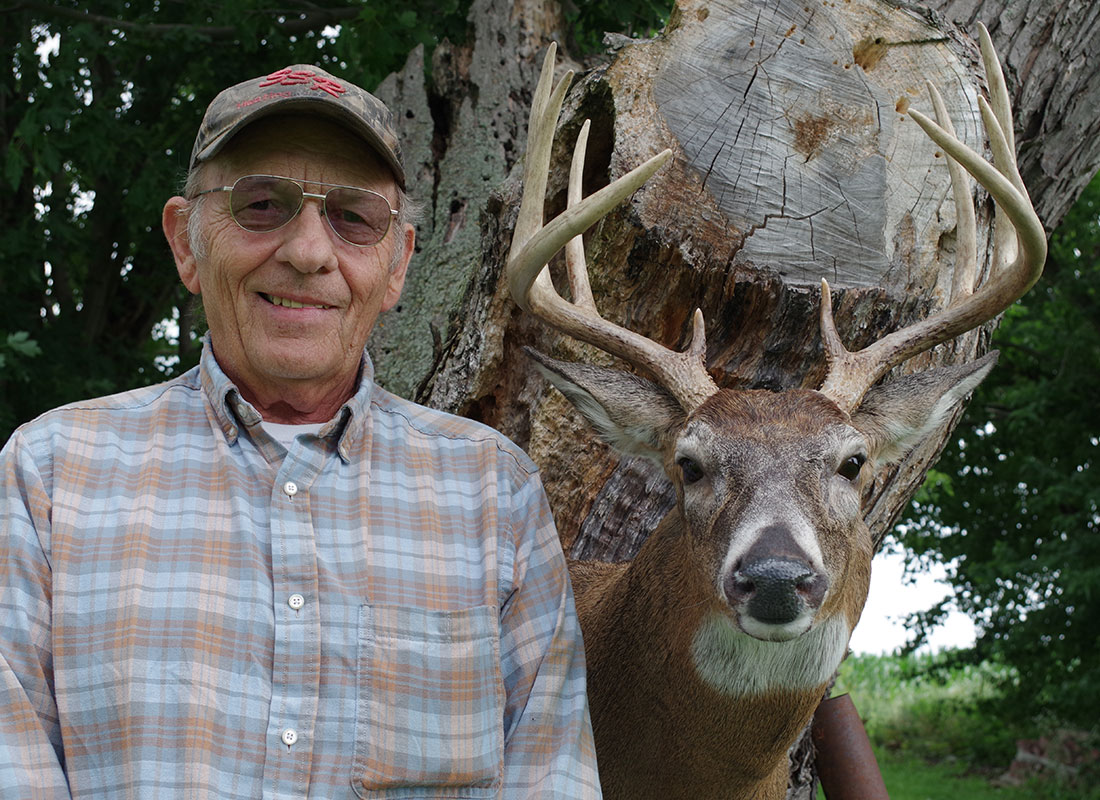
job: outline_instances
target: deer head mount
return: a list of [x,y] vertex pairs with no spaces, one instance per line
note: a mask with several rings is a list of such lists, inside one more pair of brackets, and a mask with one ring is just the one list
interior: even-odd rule
[[[548,52],[532,108],[521,206],[505,274],[517,304],[556,329],[623,359],[650,377],[552,359],[529,350],[548,379],[569,398],[606,441],[622,451],[660,462],[675,488],[677,505],[630,564],[571,564],[589,664],[589,692],[602,780],[608,798],[784,797],[787,750],[809,719],[841,660],[867,597],[872,546],[860,501],[875,466],[897,459],[942,423],[992,368],[996,352],[972,363],[937,369],[878,384],[900,362],[990,320],[1033,286],[1046,256],[1046,235],[1028,199],[1016,166],[1007,89],[986,30],[981,28],[981,46],[993,102],[981,104],[995,162],[991,165],[955,138],[937,91],[929,87],[938,123],[912,110],[911,116],[949,156],[961,253],[949,306],[852,354],[835,331],[829,287],[822,281],[821,329],[828,369],[822,388],[780,392],[719,389],[707,371],[704,320],[696,310],[691,341],[685,352],[674,351],[599,316],[588,280],[580,234],[645,182],[672,154],[667,150],[585,199],[580,188],[588,126],[582,127],[572,163],[567,210],[544,226],[542,212],[554,129],[571,74],[552,89],[553,47]],[[976,288],[975,221],[965,169],[991,193],[998,207],[994,262],[984,283]],[[546,263],[564,246],[571,301],[555,291]]]

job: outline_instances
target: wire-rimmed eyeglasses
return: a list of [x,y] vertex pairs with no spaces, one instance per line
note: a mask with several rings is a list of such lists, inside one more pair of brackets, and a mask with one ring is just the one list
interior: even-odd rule
[[312,181],[307,183],[330,187],[324,194],[306,192],[301,182],[287,177],[267,175],[247,175],[238,178],[232,186],[218,187],[199,192],[197,196],[218,192],[228,192],[231,216],[243,230],[259,233],[275,231],[290,222],[300,211],[306,197],[321,200],[323,214],[332,229],[340,239],[352,245],[362,247],[375,245],[383,239],[398,212],[391,207],[387,198],[377,192],[355,187]]

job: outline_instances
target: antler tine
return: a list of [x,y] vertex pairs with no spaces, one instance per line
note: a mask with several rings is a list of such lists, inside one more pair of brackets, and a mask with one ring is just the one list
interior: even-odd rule
[[[977,279],[977,241],[975,212],[970,192],[970,179],[958,161],[947,155],[947,163],[950,175],[956,212],[956,260],[952,286],[951,303],[974,292]],[[956,137],[955,131],[941,94],[933,85],[928,86],[937,122],[950,137]]]
[[[1028,196],[1017,167],[1014,130],[1012,120],[1011,102],[1003,72],[998,61],[987,29],[979,22],[979,39],[989,87],[990,105],[981,104],[983,119],[988,129],[990,115],[996,119],[995,127],[1004,137],[990,135],[991,150],[993,150],[995,163],[1007,165],[1000,170],[1006,173],[1023,196]],[[1012,228],[1006,222],[1006,211],[998,204],[996,208],[996,218],[994,236],[994,252],[1002,254],[1002,263],[993,265],[994,269],[1001,269],[1013,259],[1008,257],[1011,250],[1014,259],[1017,245]]]
[[[578,234],[566,243],[566,260],[573,305],[598,314],[589,281],[582,234]],[[591,121],[586,119],[578,135],[571,164],[567,198],[567,205],[572,208],[583,200],[583,170]]]
[[[1041,274],[1047,253],[1046,234],[1026,192],[1016,164],[1011,127],[1011,109],[1001,67],[985,27],[980,28],[981,49],[994,105],[979,97],[979,103],[995,161],[991,165],[943,127],[913,109],[908,114],[947,155],[949,166],[954,160],[982,184],[994,199],[998,209],[995,234],[994,263],[984,284],[972,294],[967,289],[955,290],[948,306],[932,316],[892,333],[855,354],[845,349],[836,332],[828,283],[822,280],[821,327],[829,370],[821,390],[847,412],[855,409],[868,389],[890,369],[911,357],[978,326],[1002,312],[1032,287]],[[960,188],[955,169],[951,172],[960,231],[960,248],[971,235],[965,228],[973,217],[968,188]],[[941,118],[947,117],[935,92],[932,88],[933,104]],[[958,281],[973,284],[973,277],[959,276]]]
[[[550,45],[532,106],[521,206],[506,268],[506,277],[513,299],[525,310],[572,337],[595,346],[650,373],[676,397],[685,410],[692,410],[718,389],[705,369],[705,338],[701,312],[695,311],[692,342],[684,353],[672,351],[643,336],[605,320],[598,314],[589,288],[581,234],[647,181],[672,155],[667,149],[588,197],[581,199],[581,183],[588,128],[587,121],[582,129],[571,166],[568,208],[543,226],[542,211],[549,168],[553,136],[564,95],[565,78],[553,91],[549,90],[556,48]],[[546,263],[565,245],[574,302],[565,301],[554,289]]]
[[[543,206],[549,169],[554,129],[566,91],[573,78],[572,70],[567,71],[557,86],[553,88],[553,69],[556,53],[556,42],[549,45],[533,98],[528,130],[528,137],[524,168],[524,189],[508,258],[508,275],[512,296],[522,308],[527,309],[525,293],[517,294],[514,282],[516,275],[511,268],[521,250],[525,248],[542,228],[543,218]],[[523,279],[534,280],[524,274]]]

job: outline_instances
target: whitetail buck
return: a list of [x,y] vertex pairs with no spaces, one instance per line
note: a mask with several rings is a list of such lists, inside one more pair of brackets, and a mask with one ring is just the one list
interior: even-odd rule
[[[939,125],[914,111],[912,117],[950,157],[961,252],[952,299],[945,309],[854,354],[842,346],[833,323],[829,287],[822,282],[821,324],[828,374],[821,389],[774,392],[718,389],[706,369],[703,317],[696,311],[692,344],[681,354],[600,318],[590,292],[579,233],[648,179],[670,154],[666,151],[582,202],[579,184],[588,124],[581,131],[571,172],[568,209],[544,227],[541,215],[554,129],[570,76],[551,91],[554,50],[548,53],[531,112],[523,198],[506,271],[512,295],[521,307],[570,336],[595,345],[649,374],[655,381],[611,369],[564,363],[533,353],[545,373],[609,443],[626,453],[646,456],[660,463],[675,487],[677,504],[630,563],[574,563],[571,567],[588,658],[589,692],[601,777],[610,800],[748,798],[772,800],[785,797],[788,749],[806,726],[842,659],[867,597],[872,553],[871,536],[862,518],[861,493],[877,467],[896,459],[936,427],[993,367],[995,352],[969,364],[936,369],[876,385],[891,367],[996,316],[1031,287],[1040,275],[1046,252],[1045,233],[1028,199],[1016,166],[1008,95],[996,56],[984,27],[980,39],[993,102],[980,104],[996,165],[992,166],[956,139],[937,91],[930,87]],[[999,205],[994,262],[983,285],[975,290],[975,222],[969,187],[959,162],[984,185]],[[545,264],[565,245],[572,302],[557,294]]]

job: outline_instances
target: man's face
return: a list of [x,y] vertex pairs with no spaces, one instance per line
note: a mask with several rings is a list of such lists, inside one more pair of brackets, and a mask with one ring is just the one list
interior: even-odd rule
[[[196,210],[205,247],[192,251],[179,231],[169,232],[169,206],[165,212],[165,225],[182,280],[191,292],[201,294],[219,365],[237,384],[246,398],[263,409],[282,404],[295,412],[288,416],[305,422],[307,416],[328,418],[352,392],[363,348],[379,313],[392,307],[399,297],[413,243],[412,227],[391,226],[384,239],[372,247],[356,247],[338,238],[322,215],[320,200],[307,198],[298,216],[277,231],[256,234],[239,228],[230,214],[228,192],[206,195]],[[279,175],[299,180],[307,192],[323,193],[328,187],[313,182],[361,187],[382,193],[395,208],[398,202],[393,177],[360,139],[335,124],[298,117],[264,119],[248,127],[209,165],[201,190],[230,185],[239,177],[252,174]]]

